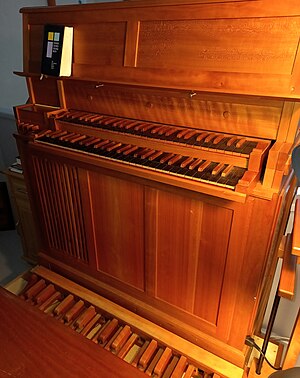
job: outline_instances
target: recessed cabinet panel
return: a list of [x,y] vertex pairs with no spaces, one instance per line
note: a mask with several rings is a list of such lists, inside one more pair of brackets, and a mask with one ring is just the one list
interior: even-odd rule
[[102,22],[104,23],[76,25],[74,29],[74,46],[76,46],[76,50],[74,56],[74,63],[79,64],[112,65],[110,66],[122,66],[125,46],[125,29],[126,25],[125,22]]
[[195,286],[195,297],[193,310],[194,314],[214,324],[217,324],[221,296],[223,295],[222,288],[225,273],[226,261],[233,215],[233,211],[222,207],[205,204],[203,206],[201,229],[199,230],[200,236],[200,242],[198,252],[197,274]]
[[144,210],[143,212],[144,191],[142,186],[138,184],[111,176],[101,175],[95,172],[89,172],[91,204],[93,219],[96,250],[97,266],[99,271],[141,290],[144,290]]
[[149,237],[151,244],[149,251],[149,258],[156,270],[153,274],[154,280],[152,289],[156,298],[166,302],[199,317],[216,326],[225,268],[233,211],[229,209],[216,206],[186,197],[162,191],[152,191],[151,195],[156,207],[151,210],[152,216]]
[[275,18],[257,18],[231,19],[229,24],[228,19],[217,19],[179,20],[145,21],[141,22],[138,56],[138,67],[167,68],[173,67],[185,69],[194,68],[207,70],[241,72],[288,74],[292,71],[297,51],[298,39],[298,32],[300,23],[299,18],[292,21],[287,17],[283,17],[279,20]]

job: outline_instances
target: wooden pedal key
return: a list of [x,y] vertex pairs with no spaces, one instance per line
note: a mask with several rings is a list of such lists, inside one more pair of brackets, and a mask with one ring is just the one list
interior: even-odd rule
[[23,289],[19,294],[19,297],[23,298],[21,299],[26,299],[25,294],[39,279],[37,275],[35,274],[30,274],[30,275],[27,280],[26,286]]
[[109,323],[98,336],[98,340],[100,345],[104,345],[113,334],[116,330],[118,327],[118,320],[114,318]]
[[[56,291],[46,300],[46,301],[42,303],[39,307],[40,310],[46,312],[49,307],[53,304],[61,300],[62,298],[62,294],[60,292]],[[59,304],[58,302],[57,305]]]
[[60,317],[67,312],[70,307],[72,307],[75,302],[74,297],[72,294],[69,294],[68,296],[64,298],[62,302],[53,310],[53,314],[56,318],[59,317]]
[[162,377],[162,375],[166,368],[172,357],[172,350],[168,347],[166,347],[156,365],[154,368],[154,373],[153,377],[158,378]]
[[40,279],[24,293],[24,295],[26,300],[33,300],[34,297],[46,287],[46,284],[44,279]]
[[54,294],[56,290],[53,284],[49,284],[39,293],[34,297],[34,301],[37,305],[41,305],[43,303]]
[[124,359],[127,355],[136,342],[138,338],[138,334],[134,333],[133,333],[122,347],[118,352],[117,354],[119,358]]
[[172,373],[171,378],[180,378],[182,377],[184,372],[186,368],[187,362],[187,358],[185,356],[181,356],[175,368]]
[[156,340],[151,340],[151,341],[147,348],[141,357],[138,364],[138,368],[143,371],[147,368],[147,367],[157,348],[157,344],[158,345]]
[[89,306],[76,320],[74,324],[74,328],[79,328],[77,329],[82,330],[92,319],[96,314],[96,311],[94,306]]
[[70,322],[71,322],[76,319],[76,318],[84,308],[84,301],[80,299],[67,311],[63,317],[65,323],[70,324]]
[[130,336],[132,332],[130,326],[126,325],[124,327],[117,337],[113,342],[111,346],[111,349],[112,353],[116,354],[122,347],[126,342]]

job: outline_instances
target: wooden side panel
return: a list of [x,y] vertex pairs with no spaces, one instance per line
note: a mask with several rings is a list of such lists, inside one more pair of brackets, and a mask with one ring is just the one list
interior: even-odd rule
[[102,175],[95,172],[89,172],[89,179],[92,213],[94,225],[94,234],[96,249],[97,269],[101,272],[113,277],[140,290],[144,290],[144,214],[143,209],[144,195],[143,188],[141,185],[110,176]]
[[78,184],[78,177],[77,168],[50,159],[33,156],[32,161],[35,174],[36,185],[39,195],[36,200],[40,202],[40,215],[45,235],[43,235],[44,240],[47,244],[50,253],[59,254],[83,263],[88,263],[88,255],[84,223],[82,211],[81,196]]

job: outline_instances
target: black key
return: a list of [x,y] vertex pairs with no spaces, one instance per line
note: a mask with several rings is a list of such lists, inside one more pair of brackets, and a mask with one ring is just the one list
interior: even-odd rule
[[233,167],[233,168],[229,174],[225,177],[220,177],[220,178],[217,182],[218,184],[234,189],[238,182],[243,176],[247,169],[238,167]]

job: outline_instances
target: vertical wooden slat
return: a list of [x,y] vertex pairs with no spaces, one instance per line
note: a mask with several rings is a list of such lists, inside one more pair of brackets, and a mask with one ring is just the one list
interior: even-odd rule
[[287,136],[287,138],[286,142],[289,143],[294,143],[295,137],[297,135],[297,131],[299,123],[300,104],[297,102],[295,102],[294,105],[293,114],[291,118],[290,125]]
[[69,204],[72,216],[72,220],[74,231],[74,243],[75,241],[74,247],[75,257],[77,258],[81,258],[80,254],[82,242],[81,244],[81,235],[80,230],[78,226],[78,214],[76,210],[76,199],[73,190],[74,182],[73,178],[71,181],[72,173],[72,168],[65,166],[64,166],[66,174],[67,180],[69,199]]
[[294,102],[286,101],[285,100],[282,110],[281,117],[279,125],[277,137],[277,141],[286,141],[287,135],[287,131],[288,131],[292,113],[294,108]]
[[57,80],[57,84],[59,97],[60,105],[61,108],[66,108],[66,100],[64,88],[64,84],[62,80]]
[[51,169],[51,162],[47,160],[46,159],[43,166],[44,172],[45,182],[46,188],[45,186],[45,191],[48,191],[50,195],[49,202],[49,209],[51,209],[52,221],[55,237],[56,242],[55,246],[57,249],[61,249],[60,235],[60,231],[62,227],[61,218],[60,220],[56,194],[54,189],[53,191],[53,175]]
[[[34,156],[32,160],[33,161],[33,165],[35,173],[36,178],[37,178],[36,182],[39,194],[39,198],[43,214],[46,215],[47,213],[47,199],[45,198],[45,194],[43,186],[41,182],[40,181],[41,177],[40,166],[39,162]],[[43,221],[44,219],[45,227],[44,227],[47,237],[47,242],[51,245],[53,245],[54,241],[52,231],[52,227],[50,227],[49,217],[44,216]]]
[[291,94],[292,94],[299,91],[299,87],[300,69],[300,50],[299,45],[300,47],[300,42],[298,39],[298,45],[296,51],[294,62],[294,63],[291,74],[292,74],[291,79],[291,83],[290,90]]
[[44,161],[41,165],[39,161],[40,169],[40,181],[42,186],[42,190],[45,195],[45,201],[46,209],[45,207],[45,212],[43,215],[45,219],[46,216],[49,220],[49,229],[51,230],[52,236],[52,243],[51,247],[54,248],[57,246],[57,240],[55,230],[53,227],[53,220],[54,222],[53,215],[53,208],[49,205],[53,203],[52,202],[49,191],[48,184],[45,177],[45,163]]
[[136,67],[137,63],[137,58],[138,46],[139,38],[140,22],[138,21],[127,21],[126,38],[124,57],[124,66],[127,67]]
[[78,237],[78,253],[77,251],[78,256],[77,257],[81,259],[84,259],[84,244],[82,234],[83,236],[83,230],[81,226],[81,213],[78,204],[81,202],[77,196],[75,188],[76,186],[76,179],[77,175],[76,172],[76,168],[72,167],[69,171],[69,175],[70,181],[73,185],[70,185],[70,189],[72,196],[73,201],[72,203],[75,219],[76,230],[76,234]]
[[53,166],[53,181],[55,189],[55,191],[54,195],[56,196],[57,200],[58,208],[59,212],[59,216],[62,220],[61,224],[62,237],[61,244],[61,248],[68,250],[67,235],[66,226],[67,228],[66,222],[62,221],[66,219],[65,212],[65,204],[63,200],[62,202],[61,191],[62,193],[60,182],[61,184],[61,180],[59,178],[58,171],[59,173],[58,165],[54,161]]
[[72,213],[70,208],[68,192],[68,188],[65,175],[65,169],[63,165],[60,165],[60,177],[63,188],[62,193],[67,215],[66,223],[67,223],[69,228],[68,237],[69,249],[71,256],[75,257],[74,244],[74,240],[73,236],[75,233],[74,226],[73,228]]
[[33,104],[37,103],[36,102],[35,95],[33,87],[32,78],[30,77],[26,77],[27,89],[28,89],[29,97],[29,101]]
[[73,248],[73,252],[76,258],[77,257],[78,259],[79,244],[76,219],[76,216],[74,212],[73,200],[70,182],[69,172],[67,167],[64,164],[64,171],[63,169],[67,195],[68,200],[67,202],[69,209],[70,214],[70,218],[69,221],[70,221],[73,232],[73,237],[71,240]]
[[86,247],[85,252],[89,264],[93,266],[97,266],[96,246],[95,241],[95,233],[94,220],[92,214],[91,196],[90,185],[90,178],[89,171],[78,168],[77,171],[77,177],[78,191],[80,194],[80,209],[82,216],[83,220],[84,238]]
[[[73,178],[72,176],[73,185],[74,183],[73,188],[75,196],[76,212],[79,224],[79,227],[80,235],[84,235],[84,229],[85,231],[83,217],[82,208],[79,208],[79,204],[81,204],[80,189],[79,191],[78,177],[77,170],[73,169],[72,172]],[[81,237],[81,258],[85,260],[86,261],[88,261],[87,248],[86,243],[86,239]]]

